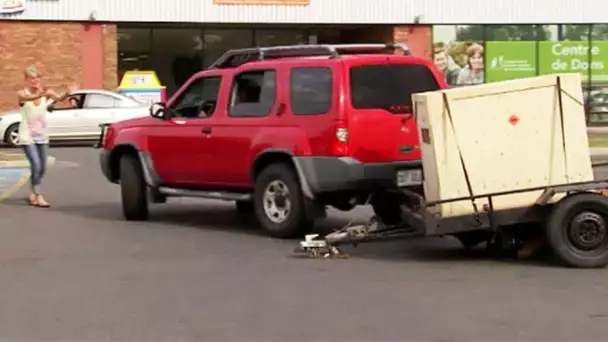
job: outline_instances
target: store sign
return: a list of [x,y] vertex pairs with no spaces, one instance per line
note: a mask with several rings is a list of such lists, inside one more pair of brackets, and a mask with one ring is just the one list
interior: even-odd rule
[[142,71],[135,70],[131,71],[127,71],[122,78],[119,88],[119,92],[148,105],[152,105],[153,103],[164,102],[166,99],[166,94],[165,87],[161,85],[156,73],[153,71]]
[[580,73],[583,81],[600,82],[608,82],[608,41],[594,41],[590,43],[586,41],[542,41],[538,42],[528,41],[491,41],[486,43],[486,54],[485,65],[487,82],[494,82],[533,76],[560,73]]
[[221,5],[280,5],[284,6],[297,5],[302,6],[309,5],[310,0],[214,0],[214,4]]
[[521,41],[517,42],[491,41],[486,42],[486,82],[493,82],[515,79],[519,78],[536,76],[537,62],[536,42]]
[[[584,81],[603,82],[608,82],[608,41],[593,41],[590,43],[587,41],[562,41],[560,42],[539,42],[539,73],[543,75],[557,73],[568,73],[575,72],[580,73]],[[589,72],[591,75],[591,80],[589,80]]]
[[0,14],[9,14],[23,12],[25,9],[25,0],[0,0]]

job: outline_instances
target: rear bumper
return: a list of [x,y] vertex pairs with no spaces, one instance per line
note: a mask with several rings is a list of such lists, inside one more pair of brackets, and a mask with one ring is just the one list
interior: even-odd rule
[[295,157],[294,161],[303,181],[313,194],[317,194],[337,191],[360,190],[365,191],[386,188],[394,188],[396,185],[396,174],[398,170],[411,169],[422,169],[422,164],[420,160],[410,161],[401,161],[378,163],[362,163],[354,159],[347,157]]

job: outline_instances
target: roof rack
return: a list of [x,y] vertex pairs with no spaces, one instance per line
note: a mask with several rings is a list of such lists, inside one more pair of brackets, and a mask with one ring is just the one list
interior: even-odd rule
[[251,62],[278,58],[297,57],[328,56],[331,58],[336,58],[343,54],[349,53],[354,54],[377,52],[387,49],[401,49],[405,55],[411,55],[409,48],[404,44],[390,43],[384,44],[350,44],[328,45],[298,45],[284,46],[264,47],[241,49],[229,50],[211,65],[208,69],[233,68]]

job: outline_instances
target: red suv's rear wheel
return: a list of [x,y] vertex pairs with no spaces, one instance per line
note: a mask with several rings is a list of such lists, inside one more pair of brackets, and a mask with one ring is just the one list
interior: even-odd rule
[[254,198],[254,207],[256,216],[265,232],[271,236],[281,238],[291,238],[300,236],[308,231],[312,226],[313,220],[307,217],[305,209],[305,201],[294,169],[290,166],[286,164],[281,163],[270,165],[262,170],[255,183]]

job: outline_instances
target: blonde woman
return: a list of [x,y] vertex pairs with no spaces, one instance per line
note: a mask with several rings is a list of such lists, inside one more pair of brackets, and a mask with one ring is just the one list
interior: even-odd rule
[[26,156],[30,164],[31,174],[31,193],[28,199],[28,203],[33,206],[47,208],[50,206],[41,194],[40,187],[46,168],[48,144],[49,140],[46,130],[46,117],[48,113],[47,107],[51,102],[51,100],[60,101],[66,97],[73,89],[73,87],[66,87],[64,92],[60,95],[52,90],[43,87],[41,80],[41,74],[35,66],[31,66],[25,69],[25,87],[17,93],[18,101],[20,106],[21,120],[19,128],[19,143],[23,148]]

